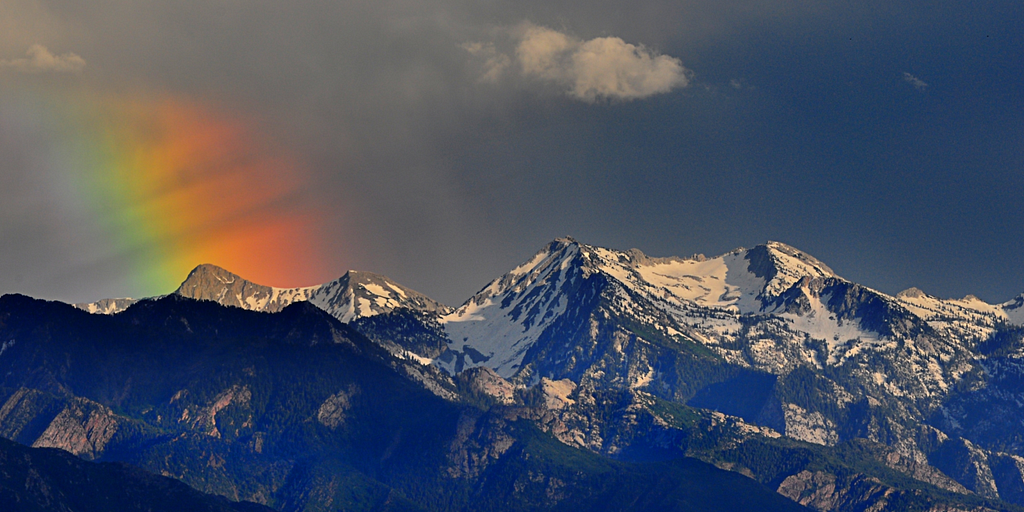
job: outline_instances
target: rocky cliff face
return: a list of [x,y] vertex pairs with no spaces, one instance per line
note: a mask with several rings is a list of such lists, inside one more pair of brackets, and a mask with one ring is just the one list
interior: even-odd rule
[[118,430],[118,419],[110,409],[89,400],[80,398],[71,400],[51,422],[39,437],[32,443],[32,447],[58,448],[87,459],[93,459],[102,454],[106,445]]

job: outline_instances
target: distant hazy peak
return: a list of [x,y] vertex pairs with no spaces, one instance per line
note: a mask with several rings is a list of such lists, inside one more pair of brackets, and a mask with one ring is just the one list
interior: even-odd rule
[[912,287],[897,293],[896,298],[906,299],[917,298],[921,298],[928,297],[928,295],[917,287]]
[[1009,309],[1017,309],[1024,308],[1024,292],[1016,297],[1007,302],[1003,303],[1003,307]]
[[77,308],[93,314],[114,314],[119,313],[138,301],[137,299],[127,298],[112,298],[108,299],[102,299],[98,301],[90,303],[78,303],[72,305]]

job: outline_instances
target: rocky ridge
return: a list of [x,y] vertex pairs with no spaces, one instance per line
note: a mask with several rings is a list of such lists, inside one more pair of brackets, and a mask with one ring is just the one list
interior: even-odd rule
[[[193,269],[173,294],[194,299],[212,301],[223,305],[264,312],[277,312],[296,302],[310,302],[344,322],[348,322],[401,308],[430,312],[447,312],[450,308],[399,284],[384,276],[368,272],[350,271],[336,280],[317,286],[290,288],[278,288],[257,284],[212,264],[202,264]],[[75,304],[78,308],[91,313],[112,314],[122,311],[138,301],[134,299],[104,299],[96,302]]]
[[[796,511],[807,510],[752,480],[689,457],[658,461],[617,461],[562,443],[544,432],[532,418],[555,418],[549,407],[564,408],[577,402],[571,382],[543,382],[541,397],[514,387],[488,368],[466,372],[447,388],[451,396],[442,397],[411,372],[438,376],[433,384],[447,386],[436,368],[398,357],[307,302],[293,304],[276,313],[255,312],[175,295],[139,303],[116,315],[91,315],[66,305],[10,295],[0,298],[0,341],[8,347],[0,356],[0,434],[26,444],[58,446],[95,460],[126,462],[228,498],[255,501],[285,511],[356,510],[620,510]],[[476,404],[467,399],[472,390],[478,394]]]
[[[1024,296],[995,306],[971,297],[955,300],[935,298],[913,288],[894,297],[843,279],[821,261],[778,241],[713,257],[651,258],[636,250],[616,251],[559,238],[513,270],[490,283],[459,308],[449,309],[384,280],[360,282],[351,272],[331,286],[283,291],[240,284],[223,276],[203,282],[200,298],[251,309],[271,311],[291,301],[306,300],[363,330],[367,336],[421,364],[438,367],[452,375],[482,367],[492,371],[479,389],[560,390],[548,409],[559,411],[561,426],[550,427],[561,441],[615,457],[631,451],[638,437],[636,423],[621,414],[616,422],[594,407],[616,392],[710,409],[758,430],[757,436],[772,440],[772,432],[793,440],[832,448],[863,441],[885,448],[876,455],[885,466],[946,490],[1023,503],[1024,418],[1024,364]],[[825,481],[864,487],[863,479],[831,479],[811,471],[783,486],[798,495]],[[832,497],[807,501],[820,509]]]

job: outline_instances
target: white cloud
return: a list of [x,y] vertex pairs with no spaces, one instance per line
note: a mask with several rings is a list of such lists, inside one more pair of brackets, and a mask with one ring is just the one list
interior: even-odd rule
[[493,43],[487,43],[469,42],[461,46],[472,55],[483,60],[484,71],[479,79],[483,82],[495,83],[511,64],[511,60],[508,56],[498,52]]
[[500,53],[492,44],[470,43],[464,46],[470,53],[486,59],[484,80],[494,82],[516,63],[523,76],[559,85],[571,96],[582,101],[593,102],[601,99],[630,100],[644,98],[688,85],[690,73],[677,58],[657,54],[643,46],[628,43],[617,37],[605,37],[583,40],[549,28],[525,23],[511,31],[514,39],[514,57]]
[[516,52],[516,56],[524,74],[554,81],[564,81],[571,72],[572,64],[571,58],[573,54],[581,45],[581,41],[575,40],[564,34],[547,28],[530,25],[525,25],[520,30]]
[[78,55],[70,52],[59,55],[54,55],[44,45],[34,44],[26,52],[27,58],[0,60],[0,69],[7,68],[29,73],[52,72],[79,72],[85,67],[86,63],[84,59]]
[[928,84],[908,72],[903,72],[903,79],[910,84],[920,91],[925,90],[928,86]]

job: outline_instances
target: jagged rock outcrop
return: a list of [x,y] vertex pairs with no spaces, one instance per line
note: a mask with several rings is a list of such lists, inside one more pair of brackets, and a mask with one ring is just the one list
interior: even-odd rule
[[51,448],[59,448],[89,460],[95,458],[102,453],[106,445],[117,431],[119,422],[116,416],[109,408],[85,399],[78,398],[71,400],[68,404],[50,423],[46,430],[32,443],[32,447]]
[[[822,471],[811,472],[805,470],[784,480],[779,486],[778,492],[801,504],[822,512],[862,510],[873,512],[900,512],[904,510],[907,491],[900,491],[884,485],[875,479],[861,475],[841,477]],[[995,512],[995,510],[984,506],[972,507],[952,505],[945,503],[936,503],[925,509],[929,512]]]

